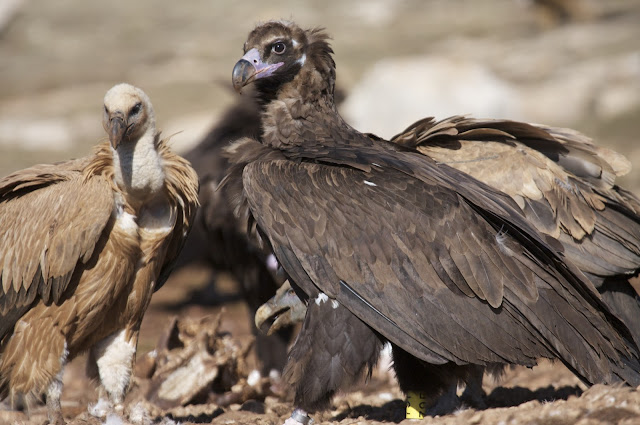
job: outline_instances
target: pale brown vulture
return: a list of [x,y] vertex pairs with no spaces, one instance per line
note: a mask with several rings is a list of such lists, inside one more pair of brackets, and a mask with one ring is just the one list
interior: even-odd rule
[[269,335],[285,327],[290,327],[303,322],[306,314],[306,305],[298,296],[288,280],[285,280],[272,297],[258,308],[254,317],[256,328]]
[[585,382],[640,384],[638,350],[628,329],[612,314],[591,283],[570,261],[563,261],[562,246],[554,238],[541,236],[527,221],[516,203],[508,196],[447,165],[440,164],[411,147],[372,139],[350,127],[338,114],[333,99],[335,67],[324,30],[303,30],[291,23],[274,21],[255,27],[244,46],[245,55],[233,68],[233,83],[237,89],[254,82],[263,105],[263,141],[244,140],[235,145],[237,165],[226,178],[230,190],[239,190],[238,207],[257,224],[257,232],[270,246],[298,294],[309,301],[303,327],[289,355],[284,377],[294,387],[296,409],[291,419],[306,422],[306,412],[325,407],[334,393],[375,363],[381,346],[386,340],[392,343],[395,370],[402,391],[421,390],[435,395],[459,379],[465,380],[477,366],[504,364],[534,365],[539,358],[559,359]]
[[97,146],[94,155],[50,165],[39,165],[13,173],[0,181],[0,393],[2,397],[46,393],[49,418],[52,423],[64,423],[60,409],[60,398],[64,366],[79,353],[89,349],[103,388],[115,409],[121,411],[123,398],[129,384],[141,321],[152,295],[165,281],[187,235],[198,205],[198,179],[189,163],[172,152],[156,130],[154,113],[150,100],[142,90],[127,84],[119,84],[110,89],[104,97],[103,124],[110,140]]

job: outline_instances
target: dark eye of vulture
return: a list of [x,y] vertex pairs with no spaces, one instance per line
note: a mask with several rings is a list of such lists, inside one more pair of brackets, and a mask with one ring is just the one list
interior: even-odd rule
[[130,117],[139,113],[142,107],[142,104],[139,102],[134,105],[134,107],[130,110],[129,115]]
[[275,53],[280,55],[280,54],[284,53],[284,52],[286,48],[285,44],[281,42],[277,42],[273,44],[272,51]]
[[[640,384],[639,354],[628,328],[608,309],[592,284],[576,266],[557,253],[563,249],[556,239],[541,235],[526,219],[516,200],[461,171],[435,161],[412,146],[375,139],[353,129],[339,116],[334,103],[335,64],[325,31],[317,29],[303,30],[291,22],[271,21],[256,27],[248,37],[243,58],[233,68],[233,83],[236,90],[254,82],[262,102],[262,143],[246,139],[236,144],[237,163],[243,164],[241,192],[237,198],[238,208],[247,210],[288,276],[293,289],[309,301],[302,329],[289,355],[284,377],[294,387],[296,409],[291,419],[303,423],[307,412],[326,407],[335,392],[375,365],[381,346],[388,341],[392,344],[395,370],[402,391],[422,391],[434,397],[461,380],[466,381],[481,367],[510,364],[534,366],[539,358],[559,359],[586,383],[616,383]],[[281,41],[288,46],[282,55],[270,54],[274,41]]]

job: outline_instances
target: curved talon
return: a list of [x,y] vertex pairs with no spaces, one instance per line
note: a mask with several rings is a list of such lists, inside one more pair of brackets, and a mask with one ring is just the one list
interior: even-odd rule
[[112,409],[112,405],[107,399],[103,398],[99,398],[97,402],[88,406],[88,410],[89,414],[95,417],[100,418],[105,418]]

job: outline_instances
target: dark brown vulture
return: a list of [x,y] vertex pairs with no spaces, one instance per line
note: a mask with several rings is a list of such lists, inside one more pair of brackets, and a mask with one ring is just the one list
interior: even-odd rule
[[337,112],[333,98],[335,67],[326,34],[321,30],[303,30],[291,23],[275,21],[260,25],[251,32],[244,48],[245,54],[233,69],[233,83],[237,89],[254,82],[262,104],[262,143],[248,139],[236,143],[236,164],[227,178],[228,190],[239,190],[238,205],[256,224],[258,234],[268,243],[298,293],[309,301],[305,320],[285,367],[285,378],[294,388],[296,409],[290,420],[307,421],[306,412],[325,407],[335,392],[375,364],[383,342],[392,342],[395,373],[403,391],[420,390],[436,395],[456,381],[465,379],[479,366],[502,364],[535,365],[538,358],[559,359],[585,382],[640,384],[638,350],[627,328],[606,307],[594,287],[572,263],[563,261],[561,245],[555,239],[537,234],[510,197],[449,166],[437,162],[409,147],[370,138],[347,125]]
[[64,366],[82,351],[90,350],[90,360],[97,370],[101,384],[116,411],[121,411],[123,399],[129,384],[142,317],[154,292],[164,283],[187,235],[198,205],[198,179],[189,163],[172,152],[156,130],[154,113],[150,100],[142,90],[127,84],[118,84],[108,91],[104,99],[103,124],[110,141],[98,145],[94,154],[80,159],[49,165],[39,165],[13,173],[0,181],[0,397],[46,393],[49,420],[53,423],[64,423],[60,409],[60,399]]
[[[640,315],[640,308],[635,300],[636,294],[627,280],[640,272],[640,201],[636,196],[615,184],[615,178],[628,172],[631,164],[623,156],[611,150],[593,145],[586,137],[572,130],[546,127],[511,121],[480,120],[456,116],[437,122],[430,117],[415,123],[390,140],[395,143],[412,147],[439,162],[455,168],[511,196],[531,224],[541,232],[560,240],[565,250],[565,254],[594,284],[617,315],[623,319],[634,335],[636,342],[640,342],[640,327],[637,320]],[[272,298],[257,320],[261,324],[278,311],[280,303],[288,308],[293,306],[284,289],[277,295],[281,300]],[[279,327],[289,323],[289,319],[280,318]],[[297,311],[292,316],[297,319],[300,315]]]
[[[637,275],[640,265],[640,203],[634,195],[614,184],[615,177],[629,171],[631,165],[624,157],[610,150],[593,145],[587,138],[571,130],[545,127],[509,121],[471,119],[457,116],[436,123],[432,118],[418,121],[390,140],[395,143],[416,148],[436,161],[450,165],[497,189],[511,195],[529,222],[541,232],[559,239],[565,250],[564,254],[593,282],[610,308],[622,319],[632,332],[637,344],[640,340],[640,308],[633,288],[628,281],[629,277]],[[256,326],[270,333],[303,320],[305,305],[289,293],[289,284],[285,285],[256,312]],[[479,394],[465,394],[478,401]]]

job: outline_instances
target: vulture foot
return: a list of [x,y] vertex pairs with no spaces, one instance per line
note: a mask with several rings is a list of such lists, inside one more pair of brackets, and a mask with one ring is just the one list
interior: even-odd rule
[[67,425],[67,423],[64,419],[61,412],[56,412],[56,413],[48,415],[48,420],[43,423],[46,425]]
[[441,395],[435,402],[432,406],[427,409],[425,416],[431,416],[433,417],[440,416],[452,413],[455,410],[460,407],[461,403],[460,399],[457,395],[457,383],[453,383],[455,384],[450,385],[446,392]]
[[125,410],[124,404],[119,403],[114,405],[106,399],[100,398],[96,404],[89,406],[88,411],[90,415],[107,421],[112,420],[115,418],[121,418],[120,422],[124,419],[129,421],[123,423],[140,424],[149,423],[149,412],[139,403]]
[[306,411],[299,408],[296,408],[292,413],[291,417],[287,419],[284,423],[284,425],[312,425],[314,420],[310,418]]
[[90,415],[99,418],[106,418],[108,414],[113,412],[114,410],[110,402],[104,398],[100,398],[95,404],[89,406],[88,410]]

